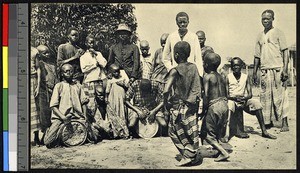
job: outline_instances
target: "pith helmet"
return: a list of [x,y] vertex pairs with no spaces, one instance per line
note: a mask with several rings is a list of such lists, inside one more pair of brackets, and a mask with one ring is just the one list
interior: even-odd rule
[[128,27],[129,26],[123,23],[121,24],[119,24],[117,29],[116,32],[121,31],[127,31],[131,33],[131,29]]

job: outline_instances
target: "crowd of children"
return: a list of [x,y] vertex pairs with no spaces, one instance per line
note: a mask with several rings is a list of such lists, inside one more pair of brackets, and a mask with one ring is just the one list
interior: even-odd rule
[[[105,136],[116,139],[121,138],[125,139],[132,138],[137,121],[143,121],[147,118],[150,123],[156,120],[164,129],[170,137],[182,156],[177,165],[195,164],[201,161],[201,153],[199,153],[199,137],[219,151],[219,155],[214,161],[223,161],[228,159],[229,155],[219,142],[228,142],[231,137],[248,138],[249,136],[244,132],[243,111],[256,115],[262,131],[262,136],[271,139],[276,139],[276,137],[268,133],[265,126],[262,110],[262,105],[259,101],[252,98],[252,91],[249,77],[241,72],[243,61],[238,57],[231,59],[231,68],[233,72],[228,74],[225,78],[216,72],[221,62],[221,57],[210,47],[205,45],[205,33],[199,30],[196,35],[187,30],[189,19],[187,13],[181,12],[175,17],[179,29],[170,35],[165,33],[160,37],[161,48],[156,51],[153,57],[149,52],[150,47],[148,41],[144,40],[140,41],[140,49],[134,44],[130,42],[131,31],[129,27],[124,24],[120,24],[116,32],[118,42],[110,48],[109,57],[104,58],[100,52],[95,50],[95,38],[89,35],[86,39],[86,50],[81,49],[77,44],[79,32],[76,28],[70,28],[67,33],[69,42],[58,46],[57,65],[57,74],[54,64],[50,63],[49,49],[44,45],[31,49],[31,127],[34,134],[34,145],[40,145],[44,144],[49,148],[59,145],[59,129],[62,124],[69,122],[72,118],[83,119],[88,123],[94,133],[88,136],[89,141],[98,142]],[[40,141],[38,131],[41,130],[44,134]],[[199,132],[198,123],[202,119],[202,126]]]

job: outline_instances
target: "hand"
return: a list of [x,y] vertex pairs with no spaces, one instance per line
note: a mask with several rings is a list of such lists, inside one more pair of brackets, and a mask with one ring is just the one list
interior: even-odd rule
[[73,115],[71,114],[69,114],[63,117],[62,118],[63,122],[66,124],[70,122],[71,118]]
[[149,123],[153,123],[155,121],[156,117],[155,110],[154,112],[153,110],[149,112],[149,118],[148,116]]
[[253,83],[256,87],[258,85],[257,76],[257,74],[255,73],[253,73],[252,80]]
[[41,87],[37,86],[34,92],[34,97],[37,97],[39,93],[39,88]]
[[93,56],[97,56],[97,55],[96,51],[92,48],[90,48],[89,51],[92,55]]
[[289,75],[288,77],[288,74],[286,70],[283,70],[281,74],[281,81],[284,82],[288,79]]
[[139,119],[145,119],[146,118],[146,114],[141,110],[137,110],[137,112],[136,112],[138,115]]
[[79,58],[86,52],[82,49],[78,49],[74,57],[75,57],[75,59]]
[[134,82],[135,80],[135,78],[130,78],[129,82],[130,84]]
[[107,78],[110,79],[112,79],[112,74],[110,72],[108,75],[107,73]]
[[108,104],[108,97],[105,97],[105,103]]

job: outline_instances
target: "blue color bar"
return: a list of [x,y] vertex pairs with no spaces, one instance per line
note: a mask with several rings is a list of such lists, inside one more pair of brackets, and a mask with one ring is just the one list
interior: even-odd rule
[[3,131],[3,170],[5,171],[9,171],[9,148],[8,150],[9,144],[8,136],[8,131]]

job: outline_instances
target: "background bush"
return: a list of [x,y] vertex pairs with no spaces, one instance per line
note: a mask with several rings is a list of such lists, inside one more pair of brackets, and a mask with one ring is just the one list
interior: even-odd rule
[[96,50],[100,51],[106,59],[107,58],[109,49],[110,46],[115,43],[115,37],[114,33],[119,23],[125,23],[130,27],[133,32],[132,41],[136,43],[137,37],[135,31],[136,31],[137,25],[136,19],[134,13],[134,6],[130,4],[75,4],[58,4],[31,4],[31,46],[35,47],[41,44],[47,45],[50,49],[52,54],[56,59],[58,45],[68,42],[66,33],[69,27],[74,27],[78,28],[80,36],[79,45],[80,47],[85,48],[84,43],[86,36],[90,34],[94,35],[96,40]]

